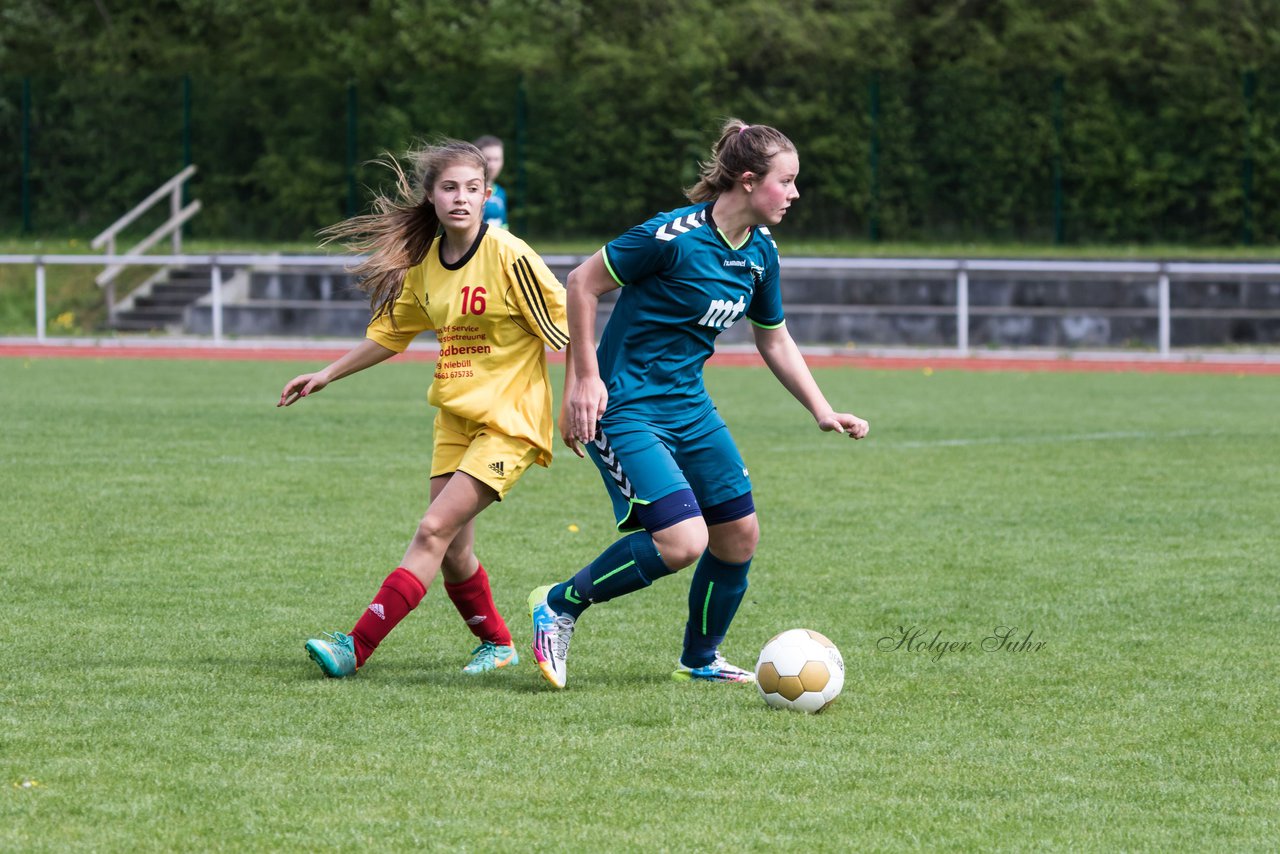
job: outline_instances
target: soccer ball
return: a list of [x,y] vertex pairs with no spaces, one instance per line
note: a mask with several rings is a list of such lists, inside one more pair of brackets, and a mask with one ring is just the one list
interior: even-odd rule
[[764,700],[770,707],[816,714],[827,708],[841,692],[844,680],[844,666],[841,654],[832,642],[819,632],[806,629],[791,629],[778,634],[767,642],[761,652],[756,665],[757,685]]

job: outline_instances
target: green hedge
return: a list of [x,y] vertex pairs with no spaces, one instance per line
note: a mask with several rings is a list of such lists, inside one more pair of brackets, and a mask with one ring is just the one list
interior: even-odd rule
[[135,0],[128,15],[91,3],[50,22],[34,0],[12,0],[0,48],[0,233],[97,232],[191,159],[201,170],[190,191],[205,204],[191,231],[217,237],[300,240],[365,204],[385,175],[365,162],[427,136],[497,134],[508,140],[506,185],[516,229],[531,236],[608,236],[654,212],[678,205],[724,115],[777,125],[792,137],[802,153],[801,198],[785,228],[795,234],[910,240],[1019,240],[1076,244],[1154,242],[1212,245],[1277,242],[1280,213],[1268,188],[1279,178],[1280,25],[1255,9],[1224,17],[1209,0],[1146,0],[1092,4],[1007,0],[999,4],[743,0],[731,9],[712,2],[525,0],[425,4],[380,0],[354,18],[347,4],[200,3]]

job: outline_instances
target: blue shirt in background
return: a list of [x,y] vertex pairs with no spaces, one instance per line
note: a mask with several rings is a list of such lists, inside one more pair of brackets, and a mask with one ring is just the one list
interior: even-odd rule
[[505,190],[495,182],[492,186],[492,194],[485,204],[483,215],[484,220],[489,226],[508,229],[507,212],[507,200]]

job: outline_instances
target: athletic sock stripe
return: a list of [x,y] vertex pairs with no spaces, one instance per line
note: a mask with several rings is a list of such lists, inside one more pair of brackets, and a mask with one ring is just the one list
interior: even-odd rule
[[553,322],[542,291],[537,285],[531,266],[526,258],[520,257],[513,266],[513,271],[522,292],[534,315],[534,319],[541,329],[545,338],[558,349],[563,348],[570,337]]
[[592,583],[597,585],[602,582],[621,571],[635,565],[635,561],[632,560],[603,575],[598,579],[597,579]]
[[709,607],[711,601],[712,591],[714,586],[714,582],[708,582],[706,598],[705,597],[702,613],[702,634],[707,636],[707,619]]

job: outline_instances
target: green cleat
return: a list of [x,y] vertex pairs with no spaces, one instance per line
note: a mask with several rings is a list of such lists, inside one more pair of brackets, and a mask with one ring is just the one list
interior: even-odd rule
[[473,657],[470,663],[463,668],[463,672],[470,675],[485,673],[509,666],[516,666],[519,662],[519,657],[513,646],[496,644],[490,641],[485,641],[472,652]]
[[326,677],[335,678],[350,677],[356,673],[357,666],[353,638],[341,632],[326,633],[327,639],[311,639],[304,645],[309,656],[320,668]]

